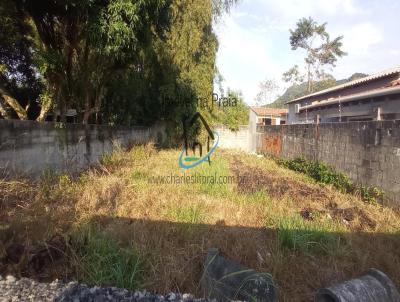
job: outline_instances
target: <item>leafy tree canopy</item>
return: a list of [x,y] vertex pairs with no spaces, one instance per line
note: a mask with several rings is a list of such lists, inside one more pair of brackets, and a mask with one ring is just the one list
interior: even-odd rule
[[343,45],[342,40],[344,36],[341,36],[331,39],[326,29],[327,23],[319,24],[310,17],[308,18],[303,18],[298,21],[294,30],[290,30],[290,43],[292,50],[303,49],[307,53],[304,59],[305,65],[305,74],[302,74],[297,65],[296,65],[283,74],[283,78],[286,82],[299,83],[306,79],[308,92],[312,92],[314,89],[313,85],[314,81],[325,80],[327,67],[334,67],[337,59],[347,54],[341,49]]
[[[152,123],[159,118],[177,123],[183,115],[198,110],[196,100],[200,97],[212,97],[212,82],[216,72],[215,59],[218,44],[212,25],[236,1],[226,0],[86,0],[5,0],[0,3],[0,19],[5,26],[0,41],[0,116],[4,118],[16,117],[44,120],[48,115],[66,122],[68,110],[76,110],[75,122],[118,124]],[[189,99],[188,103],[165,104],[170,100]],[[27,111],[28,100],[36,105],[36,112]],[[30,88],[25,99],[19,95],[24,88]]]

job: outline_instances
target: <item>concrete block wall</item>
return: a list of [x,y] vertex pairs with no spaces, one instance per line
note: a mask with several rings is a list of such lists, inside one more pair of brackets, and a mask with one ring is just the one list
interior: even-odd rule
[[32,176],[38,176],[47,170],[75,172],[85,168],[97,162],[104,154],[112,151],[114,142],[123,145],[131,143],[145,143],[164,139],[164,129],[162,125],[157,125],[153,127],[136,127],[132,128],[122,127],[118,128],[96,125],[67,124],[61,128],[53,123],[40,123],[32,121],[8,120],[0,120],[0,171],[13,174],[22,174]]
[[241,150],[247,152],[250,150],[250,135],[249,126],[240,126],[238,131],[231,131],[228,127],[224,126],[218,126],[213,129],[219,134],[220,139],[218,146],[219,148],[228,149],[234,149]]
[[384,190],[388,197],[400,205],[400,120],[395,121],[379,121],[315,124],[303,124],[272,126],[258,126],[256,135],[257,152],[269,154],[286,158],[304,157],[310,160],[324,162],[348,175],[353,181],[359,184],[378,187]]

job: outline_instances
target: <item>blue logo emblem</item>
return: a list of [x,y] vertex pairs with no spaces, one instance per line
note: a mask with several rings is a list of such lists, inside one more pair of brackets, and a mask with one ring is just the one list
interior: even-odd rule
[[[217,147],[219,142],[219,136],[217,132],[211,130],[209,126],[205,120],[199,112],[196,112],[190,120],[188,119],[183,119],[183,132],[184,146],[179,158],[178,162],[180,167],[184,169],[189,169],[197,166],[206,161],[211,165],[211,161],[210,157]],[[193,151],[193,155],[188,154],[189,147],[188,140],[188,127],[193,126],[197,119],[201,119],[200,120],[206,129],[208,134],[207,141],[207,152],[203,157],[203,147],[201,143],[196,140],[192,143],[191,147]],[[195,151],[197,146],[200,152],[200,156],[196,156]],[[210,147],[210,143],[211,139],[213,142]]]

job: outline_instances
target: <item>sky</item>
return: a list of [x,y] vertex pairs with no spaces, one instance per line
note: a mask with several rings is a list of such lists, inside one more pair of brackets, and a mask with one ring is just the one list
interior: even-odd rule
[[327,31],[332,38],[343,35],[343,50],[349,54],[339,59],[334,69],[330,73],[337,79],[347,78],[356,72],[371,74],[382,70],[400,65],[400,0],[394,0],[256,0],[239,0],[238,4],[234,6],[229,14],[224,16],[216,26],[216,31],[219,41],[219,48],[217,56],[217,66],[224,79],[223,87],[241,91],[247,104],[253,105],[258,91],[259,83],[265,79],[274,79],[279,85],[281,94],[287,86],[282,80],[282,74],[295,64],[302,65],[304,61],[304,53],[300,50],[292,51],[289,42],[289,29],[294,29],[297,21],[303,17],[311,17],[319,23],[327,22]]

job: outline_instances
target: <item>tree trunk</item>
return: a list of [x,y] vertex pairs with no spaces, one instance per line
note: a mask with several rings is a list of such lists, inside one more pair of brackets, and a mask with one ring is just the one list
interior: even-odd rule
[[21,120],[27,120],[28,118],[26,110],[23,108],[15,98],[13,98],[6,88],[1,84],[0,85],[0,97],[2,97],[5,102],[13,109]]
[[[47,114],[53,106],[54,103],[58,103],[60,92],[58,88],[58,85],[54,84],[52,85],[48,83],[46,86],[45,94],[43,96],[42,94],[41,105],[41,110],[39,115],[35,121],[42,122],[45,120]],[[54,111],[53,116],[53,121],[56,116],[55,112]]]
[[5,102],[1,96],[0,98],[0,116],[1,116],[5,119],[12,119],[12,116],[9,111],[7,107],[8,107],[6,103]]
[[51,102],[47,102],[46,104],[41,104],[41,110],[39,115],[36,120],[36,121],[41,122],[43,122],[45,119],[48,111],[50,110],[51,106]]

